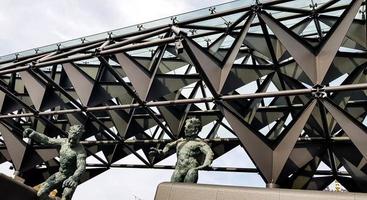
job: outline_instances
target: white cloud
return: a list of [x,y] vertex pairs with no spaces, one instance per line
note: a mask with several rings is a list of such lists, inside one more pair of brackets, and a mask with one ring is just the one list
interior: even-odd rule
[[4,55],[63,41],[107,31],[131,25],[150,21],[219,3],[228,2],[228,0],[203,0],[199,1],[189,0],[184,1],[180,0],[154,0],[156,1],[142,0],[123,1],[117,0],[65,0],[61,1],[51,0],[19,0],[15,1],[11,0],[2,0],[0,10],[0,23],[2,30],[0,33],[0,40],[1,46],[0,51],[0,55]]

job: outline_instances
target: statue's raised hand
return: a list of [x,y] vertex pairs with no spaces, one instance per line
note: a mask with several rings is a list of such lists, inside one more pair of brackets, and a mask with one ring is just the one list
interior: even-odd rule
[[28,138],[29,136],[33,131],[34,130],[30,128],[26,128],[23,132],[23,137]]

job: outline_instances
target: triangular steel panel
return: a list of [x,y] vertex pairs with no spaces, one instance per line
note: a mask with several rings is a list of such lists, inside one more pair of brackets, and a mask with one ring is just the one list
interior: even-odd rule
[[317,81],[316,61],[313,52],[309,49],[312,48],[308,46],[304,43],[301,43],[300,40],[302,40],[298,36],[283,25],[275,20],[275,19],[264,12],[259,15],[266,24],[274,33],[277,37],[280,40],[287,50],[293,57],[312,81],[314,83],[318,82]]
[[98,81],[101,82],[110,82],[112,83],[117,82],[116,78],[114,76],[107,68],[107,67],[104,66],[105,63],[101,62],[101,66],[99,68],[98,77]]
[[151,80],[151,76],[148,71],[135,60],[125,53],[120,53],[115,55],[120,65],[124,71],[131,82],[133,86],[136,90],[141,99],[145,100],[148,96],[149,88]]
[[288,160],[279,178],[278,183],[282,186],[289,188],[297,188],[301,189],[306,187],[308,183],[311,179],[313,175],[316,171],[319,164],[321,160],[320,155],[323,155],[326,149],[322,144],[304,144],[296,144],[290,155]]
[[239,33],[237,37],[233,43],[230,48],[232,50],[227,53],[222,66],[220,81],[218,90],[218,93],[221,93],[231,71],[234,61],[235,61],[243,42],[246,37],[247,33],[254,18],[254,14],[251,14],[246,21],[243,27]]
[[[6,145],[10,156],[13,163],[17,171],[25,171],[30,169],[43,162],[45,162],[44,161],[41,156],[34,151],[31,147],[26,144],[19,135],[20,135],[21,134],[16,132],[13,128],[10,128],[2,123],[0,123],[0,129]],[[51,157],[47,156],[45,156],[46,159],[50,158],[51,160]]]
[[111,99],[111,96],[98,84],[90,77],[84,72],[80,69],[75,64],[69,63],[65,63],[64,65],[63,63],[63,68],[72,84],[81,101],[83,105],[88,106],[94,106]]
[[186,51],[190,51],[188,54],[190,58],[193,62],[196,68],[202,71],[202,75],[206,77],[209,82],[205,84],[211,87],[212,87],[214,91],[219,91],[220,87],[221,73],[221,68],[220,61],[213,56],[206,50],[189,37],[185,36],[184,37],[183,44],[186,50]]
[[277,146],[273,149],[268,141],[259,133],[257,133],[249,128],[244,121],[240,119],[238,114],[235,114],[236,112],[232,110],[232,111],[226,106],[219,105],[220,110],[224,115],[227,120],[236,133],[247,152],[261,172],[262,172],[263,176],[267,182],[276,182],[302,130],[316,104],[316,99],[308,104],[304,111],[290,126],[286,135],[282,137]]
[[324,100],[326,101],[322,101],[323,104],[328,111],[349,137],[352,141],[353,143],[358,149],[367,160],[367,128],[362,124],[354,119],[347,113],[343,110],[335,105],[329,100]]
[[213,40],[215,41],[211,43],[208,48],[209,52],[213,54],[214,55],[216,54],[223,43],[228,35],[229,34],[225,33],[221,35],[215,40]]
[[263,175],[264,179],[268,182],[272,181],[271,178],[271,168],[273,160],[272,157],[272,150],[267,143],[252,130],[244,125],[246,124],[227,108],[217,105],[235,132],[243,145],[246,151],[253,161],[254,163]]
[[63,105],[63,102],[60,97],[56,95],[54,91],[47,86],[46,84],[39,80],[35,77],[30,72],[26,71],[23,71],[19,73],[22,78],[22,80],[34,105],[37,110],[42,111],[53,108],[57,106]]
[[363,0],[356,0],[350,3],[350,7],[346,9],[336,24],[336,27],[334,25],[325,38],[325,43],[323,40],[321,43],[321,48],[318,54],[316,59],[317,65],[317,83],[321,83],[323,80],[332,62],[342,43],[344,38],[348,31],[348,30],[352,23],[354,18],[358,12]]
[[259,15],[266,23],[275,34],[278,38],[301,67],[303,70],[310,78],[314,84],[321,84],[343,40],[345,35],[355,16],[363,0],[357,0],[353,1],[350,7],[344,11],[342,18],[340,18],[340,22],[331,30],[319,47],[320,49],[318,52],[310,50],[312,49],[312,47],[308,46],[304,43],[301,43],[302,39],[283,25],[277,21],[267,13],[263,12]]
[[176,75],[169,75],[157,74],[154,79],[149,90],[149,92],[146,99],[148,101],[155,100],[158,98],[174,92],[184,87],[200,80],[200,78],[196,76],[192,76]]
[[45,96],[46,89],[46,85],[42,84],[40,81],[35,79],[30,73],[26,71],[23,71],[19,73],[22,78],[22,80],[34,105],[37,110],[40,110],[44,96]]
[[273,158],[275,162],[273,165],[273,170],[272,175],[275,181],[278,178],[285,164],[291,153],[293,148],[296,143],[298,138],[301,133],[315,106],[317,101],[315,100],[314,100],[309,103],[305,109],[299,117],[294,123],[289,125],[291,127],[277,145],[278,146],[274,149]]
[[54,148],[55,149],[35,149],[35,153],[36,151],[37,153],[44,161],[48,161],[58,156],[59,156],[59,154],[58,150]]
[[248,31],[251,23],[254,17],[253,15],[250,15],[241,31],[238,36],[233,43],[231,47],[232,51],[228,52],[225,57],[223,63],[212,55],[208,51],[203,48],[190,38],[184,35],[184,40],[183,44],[186,50],[190,50],[191,53],[188,54],[193,62],[197,64],[200,69],[201,69],[203,74],[207,79],[211,83],[206,83],[211,85],[217,93],[221,93],[225,85],[232,68],[234,61],[235,60]]
[[7,94],[0,91],[0,110],[2,114],[6,114],[20,109],[23,108],[21,105],[9,97]]
[[110,110],[109,112],[111,119],[115,126],[119,134],[122,138],[125,138],[129,124],[131,116],[124,110]]
[[274,72],[275,71],[267,67],[260,67],[262,66],[255,67],[247,65],[235,64],[232,68],[230,73],[228,74],[228,78],[225,84],[222,89],[222,94],[226,94],[242,86],[251,82],[259,79]]
[[367,159],[361,155],[359,151],[354,145],[350,144],[344,144],[342,145],[334,145],[335,149],[335,151],[334,149],[335,154],[349,174],[353,179],[356,187],[355,186],[355,191],[359,191],[366,192],[367,190],[365,186],[367,183],[367,172],[366,167]]
[[21,137],[17,136],[15,136],[12,130],[2,123],[0,123],[0,128],[2,136],[7,147],[8,151],[16,170],[20,170],[22,165],[23,160],[27,149],[27,144],[23,141]]
[[[162,106],[158,107],[159,110],[162,115],[170,128],[173,134],[177,137],[178,137],[182,130],[184,125],[184,122],[189,110],[190,110],[191,104],[187,105],[182,105],[166,106]],[[166,98],[161,97],[160,100],[166,100]],[[180,95],[179,99],[183,99],[185,97],[181,96]],[[172,96],[176,94],[174,94],[169,95]]]
[[[367,46],[367,36],[366,29],[363,30],[363,27],[366,26],[363,20],[356,19],[355,18],[346,34],[349,38],[365,48],[366,50]],[[321,21],[327,25],[331,27],[338,21],[338,18],[336,17],[324,15],[321,15],[317,18]]]

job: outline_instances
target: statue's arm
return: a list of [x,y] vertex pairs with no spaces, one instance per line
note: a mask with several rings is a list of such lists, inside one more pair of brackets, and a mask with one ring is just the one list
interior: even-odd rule
[[202,169],[209,166],[212,162],[214,158],[214,154],[212,150],[208,144],[204,143],[200,146],[201,153],[202,151],[205,156],[205,159],[203,163],[203,164],[196,168],[198,169]]
[[28,128],[24,130],[23,135],[24,137],[28,137],[37,142],[42,143],[40,144],[51,145],[61,145],[63,141],[63,139],[52,138],[40,133],[33,130],[29,128]]
[[63,183],[63,188],[67,187],[72,188],[76,188],[78,184],[79,180],[80,179],[82,174],[85,172],[86,168],[86,158],[87,156],[84,149],[82,149],[77,156],[77,168],[74,173],[73,175],[66,179]]
[[80,178],[83,173],[85,172],[86,168],[86,158],[87,156],[85,151],[83,149],[83,152],[78,155],[77,158],[77,168],[73,175],[73,178],[78,181],[79,181]]
[[182,140],[180,139],[175,141],[174,141],[167,144],[166,144],[161,153],[162,155],[166,155],[164,154],[168,153],[169,150],[177,146],[177,144]]
[[172,148],[174,148],[177,144],[177,143],[181,141],[183,139],[178,139],[178,140],[171,142],[165,145],[165,148],[164,146],[163,150],[156,148],[151,148],[151,151],[148,153],[153,154],[158,153],[159,155],[163,155],[163,156]]

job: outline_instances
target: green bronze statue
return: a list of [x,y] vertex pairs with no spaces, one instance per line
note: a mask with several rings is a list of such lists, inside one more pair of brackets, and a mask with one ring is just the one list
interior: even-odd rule
[[39,143],[47,145],[57,145],[61,147],[59,152],[60,156],[60,166],[59,171],[48,178],[45,182],[41,184],[41,187],[37,194],[40,199],[43,200],[49,199],[48,197],[50,192],[60,186],[62,186],[63,190],[62,196],[62,200],[71,200],[73,194],[78,184],[79,179],[84,172],[86,168],[86,159],[87,155],[84,148],[80,143],[80,138],[83,132],[83,127],[80,125],[74,125],[69,128],[68,134],[68,138],[52,138],[48,137],[29,128],[25,129],[23,133],[24,137],[28,137]]
[[177,160],[174,173],[171,178],[171,182],[178,182],[197,183],[198,179],[198,170],[202,169],[209,166],[212,163],[214,154],[209,145],[201,139],[197,137],[198,134],[201,130],[201,123],[199,119],[195,118],[191,118],[186,120],[185,129],[185,137],[172,142],[167,144],[162,150],[156,148],[152,148],[151,154],[157,153],[161,155],[165,155],[170,149],[176,147],[177,156]]

